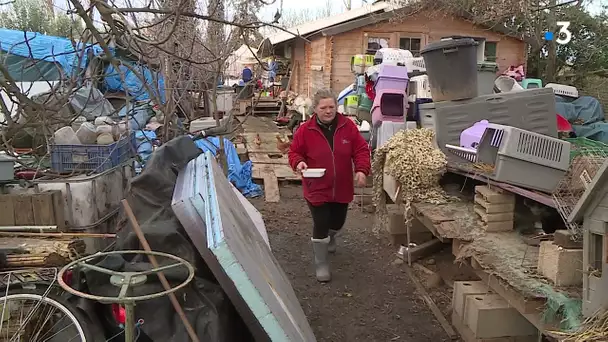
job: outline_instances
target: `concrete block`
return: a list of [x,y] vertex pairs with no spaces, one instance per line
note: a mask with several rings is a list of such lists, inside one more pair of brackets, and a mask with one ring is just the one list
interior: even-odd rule
[[478,193],[474,198],[475,204],[482,206],[485,210],[486,213],[491,214],[497,213],[514,212],[515,208],[515,203],[492,203],[487,201],[481,196]]
[[485,208],[480,205],[476,204],[474,208],[475,213],[480,216],[481,220],[484,222],[495,222],[514,221],[514,211],[507,212],[495,213],[486,213]]
[[500,189],[494,187],[490,188],[489,186],[485,185],[479,185],[475,187],[475,191],[476,195],[480,195],[484,200],[492,204],[498,204],[509,203],[507,204],[515,203],[515,196],[512,194],[504,191]]
[[514,222],[512,221],[506,221],[502,222],[488,222],[486,223],[482,222],[482,227],[485,231],[490,232],[505,232],[512,231],[514,226]]
[[388,223],[386,228],[388,233],[393,235],[400,234],[407,234],[407,231],[405,223],[404,213],[398,205],[387,205],[388,217]]
[[485,338],[479,339],[475,338],[474,334],[468,326],[464,325],[462,317],[458,316],[454,311],[452,314],[452,324],[457,331],[461,336],[461,341],[466,342],[538,342],[538,335],[523,336],[507,337],[491,338],[487,339]]
[[458,281],[454,282],[453,291],[452,306],[453,310],[458,316],[462,317],[464,316],[466,299],[468,296],[475,295],[482,295],[487,294],[492,292],[485,283],[481,281]]
[[500,295],[494,294],[480,295],[468,296],[466,299],[464,319],[465,325],[469,327],[476,339],[481,339],[522,336],[528,336],[537,334],[538,330],[524,317],[514,308],[509,305]]
[[538,262],[538,272],[549,279],[557,286],[571,286],[582,285],[583,279],[583,275],[582,271],[583,265],[583,249],[566,249],[559,246],[550,241],[541,241]]
[[553,239],[554,244],[559,246],[563,248],[572,249],[583,249],[583,241],[573,241],[574,234],[569,230],[556,230],[554,234],[554,241]]

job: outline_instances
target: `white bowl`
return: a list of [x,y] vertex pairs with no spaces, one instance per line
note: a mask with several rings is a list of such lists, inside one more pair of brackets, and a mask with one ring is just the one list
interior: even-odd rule
[[324,168],[308,168],[310,169],[303,170],[302,173],[303,177],[308,178],[318,178],[323,177],[324,173],[325,175],[326,169]]

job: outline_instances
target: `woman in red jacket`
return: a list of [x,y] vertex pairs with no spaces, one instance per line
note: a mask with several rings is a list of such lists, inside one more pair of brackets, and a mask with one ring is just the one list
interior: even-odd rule
[[331,278],[327,254],[335,252],[336,246],[336,235],[345,223],[349,203],[353,200],[355,181],[357,186],[364,187],[371,168],[370,150],[354,122],[336,111],[338,102],[330,90],[320,90],[313,97],[314,115],[297,129],[289,151],[289,163],[294,170],[300,173],[308,168],[326,168],[325,174],[319,178],[303,178],[303,192],[313,219],[313,229],[312,240],[317,281],[328,282]]

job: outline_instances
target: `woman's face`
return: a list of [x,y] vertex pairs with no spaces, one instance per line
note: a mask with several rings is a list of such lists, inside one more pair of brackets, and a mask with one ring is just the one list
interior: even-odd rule
[[324,98],[326,99],[321,99],[319,103],[315,109],[316,114],[323,123],[329,123],[335,118],[336,114],[336,106],[335,101],[331,98]]

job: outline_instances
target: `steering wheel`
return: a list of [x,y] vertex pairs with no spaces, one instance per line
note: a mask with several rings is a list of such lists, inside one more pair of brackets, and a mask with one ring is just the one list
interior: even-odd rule
[[[66,291],[76,296],[92,300],[109,303],[122,303],[148,300],[164,296],[174,292],[186,286],[194,277],[194,268],[188,261],[170,254],[160,252],[137,250],[128,250],[126,251],[121,251],[99,252],[71,262],[62,268],[57,275],[57,280],[60,286]],[[117,297],[105,297],[97,296],[81,292],[76,290],[69,285],[65,283],[63,275],[68,271],[78,267],[105,274],[110,276],[110,282],[115,286],[120,287],[120,291]],[[126,254],[144,254],[150,256],[164,257],[176,261],[176,263],[159,267],[144,271],[134,272],[119,272],[95,265],[86,262],[99,257],[104,257],[112,255],[124,255]],[[148,276],[171,269],[176,267],[185,267],[188,271],[188,276],[186,280],[178,285],[162,292],[139,296],[128,297],[129,288],[144,284]]]

